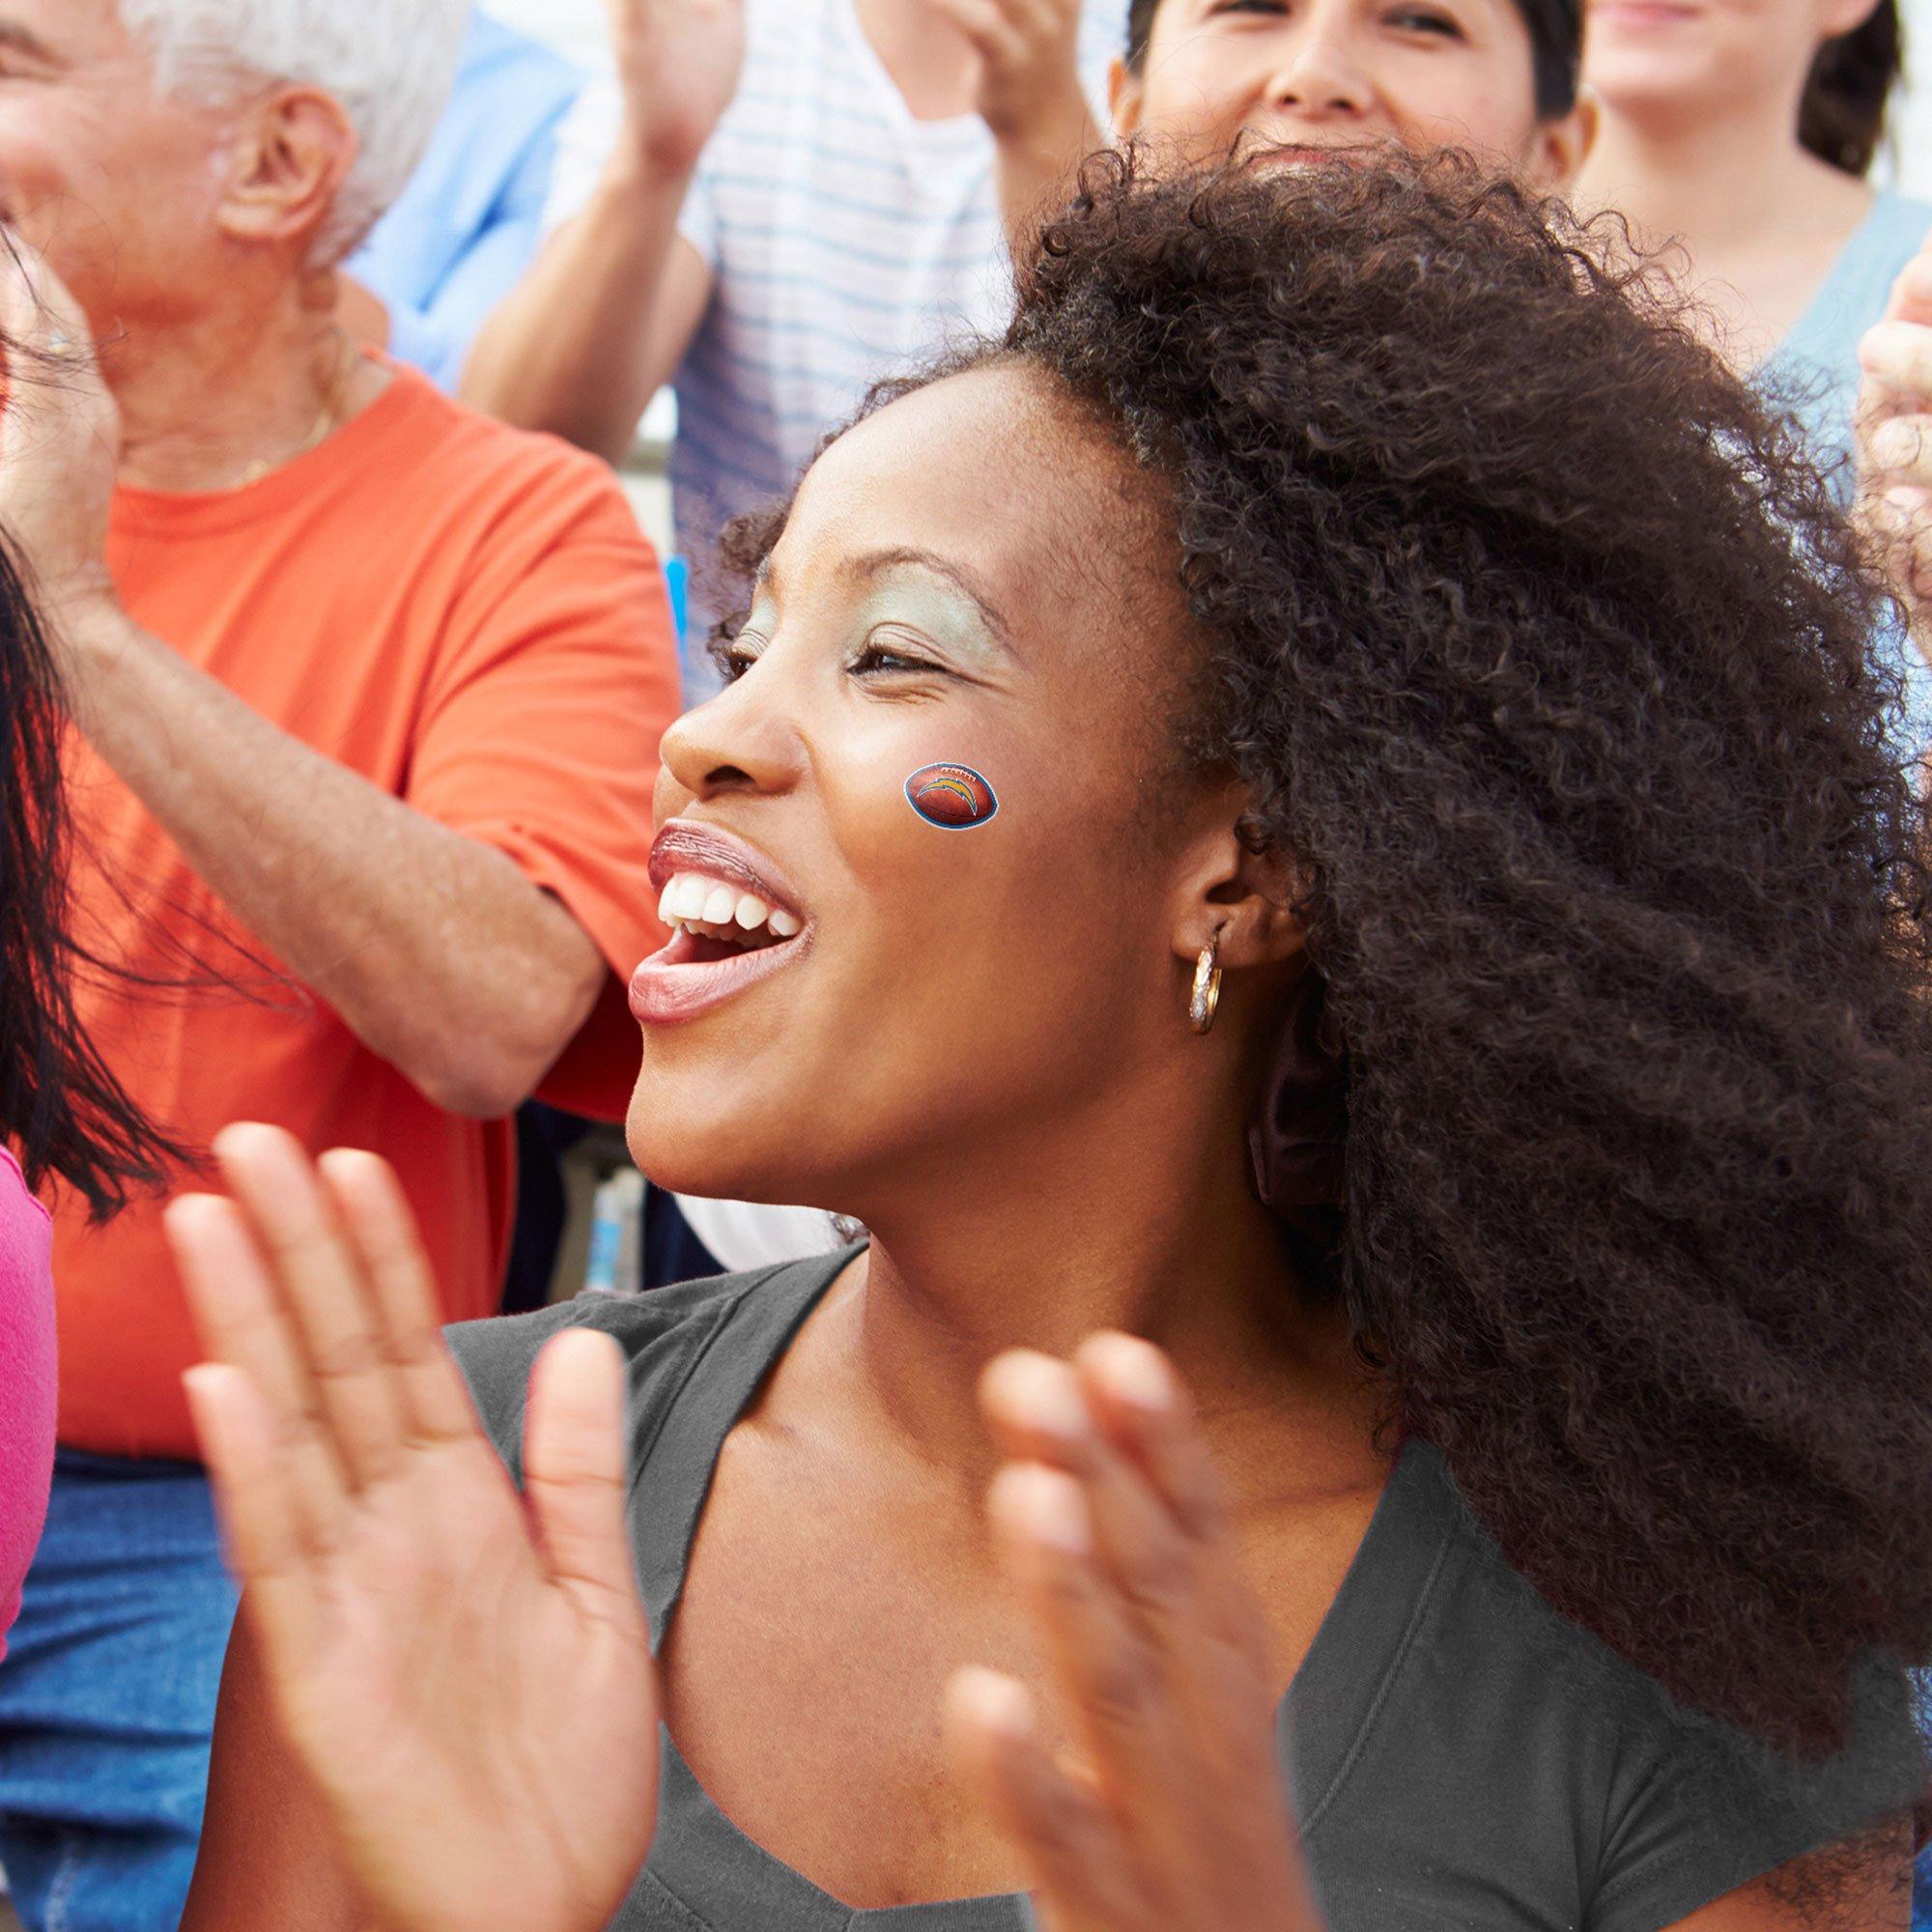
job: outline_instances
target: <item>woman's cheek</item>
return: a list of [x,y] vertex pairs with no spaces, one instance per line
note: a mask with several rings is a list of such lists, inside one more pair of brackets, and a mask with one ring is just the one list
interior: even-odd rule
[[921,907],[949,918],[979,890],[998,884],[1021,861],[1027,822],[1035,819],[1013,761],[989,735],[926,729],[881,734],[859,755],[818,775],[835,838],[854,878],[910,909]]

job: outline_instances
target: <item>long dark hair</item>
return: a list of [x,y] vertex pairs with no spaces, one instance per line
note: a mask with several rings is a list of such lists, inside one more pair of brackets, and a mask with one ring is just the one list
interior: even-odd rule
[[[1876,1646],[1917,1662],[1932,1655],[1932,1033],[1926,814],[1894,743],[1902,683],[1868,648],[1888,606],[1795,430],[1719,362],[1610,235],[1444,162],[1153,181],[1119,156],[1089,162],[1081,198],[1047,229],[1009,335],[981,358],[1019,360],[1097,417],[1171,494],[1187,603],[1204,642],[1186,752],[1247,781],[1258,841],[1290,854],[1306,880],[1310,947],[1347,1069],[1346,1217],[1321,1282],[1345,1301],[1400,1430],[1440,1447],[1480,1521],[1548,1601],[1692,1706],[1792,1749],[1829,1749],[1846,1735],[1854,1661]],[[744,524],[732,560],[753,565],[782,523]]]
[[1804,148],[1833,165],[1861,178],[1867,173],[1881,145],[1890,95],[1903,73],[1904,52],[1902,28],[1897,0],[1882,0],[1860,27],[1827,42],[1816,55],[1800,106],[1800,137]]
[[99,1057],[76,1015],[72,992],[76,976],[99,969],[71,933],[68,875],[70,835],[60,760],[66,720],[52,653],[16,562],[0,540],[0,1139],[13,1147],[32,1186],[54,1176],[84,1197],[97,1219],[125,1207],[131,1191],[158,1187],[184,1152],[151,1124]]

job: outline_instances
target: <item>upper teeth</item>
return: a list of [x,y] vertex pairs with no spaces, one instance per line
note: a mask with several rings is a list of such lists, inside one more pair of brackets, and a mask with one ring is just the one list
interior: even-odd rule
[[787,939],[802,931],[802,922],[788,910],[768,905],[764,900],[736,887],[697,872],[676,873],[666,885],[660,899],[659,918],[668,924],[735,926],[749,932],[766,925],[780,939]]

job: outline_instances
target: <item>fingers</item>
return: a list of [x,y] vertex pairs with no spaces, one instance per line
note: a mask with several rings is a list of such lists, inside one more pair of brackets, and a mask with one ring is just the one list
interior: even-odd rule
[[[981,1386],[982,1405],[997,1440],[1013,1459],[1040,1461],[1067,1471],[1085,1484],[1103,1558],[1145,1615],[1156,1620],[1183,1612],[1196,1593],[1198,1556],[1221,1533],[1223,1517],[1218,1475],[1198,1436],[1178,1383],[1157,1351],[1125,1337],[1096,1338],[1079,1352],[1075,1363],[1098,1362],[1098,1369],[1074,1367],[1029,1351],[1012,1351],[990,1365]],[[1151,1405],[1165,1432],[1159,1448],[1141,1440],[1141,1419]],[[1124,1378],[1109,1397],[1109,1375]],[[1102,1340],[1126,1345],[1120,1350],[1100,1346]]]
[[526,1497],[554,1579],[570,1593],[586,1616],[634,1628],[641,1619],[626,1513],[628,1491],[626,1423],[627,1374],[621,1350],[611,1337],[582,1329],[564,1332],[546,1346],[533,1371],[526,1427],[524,1462]]
[[163,1222],[205,1354],[211,1360],[244,1374],[265,1406],[276,1459],[288,1472],[291,1525],[309,1547],[324,1545],[333,1534],[348,1501],[347,1478],[330,1443],[291,1317],[282,1306],[262,1251],[237,1204],[215,1196],[188,1195],[168,1205]]
[[[1036,1354],[1013,1352],[988,1367],[981,1397],[997,1441],[1031,1476],[1023,1487],[1004,1471],[994,1492],[995,1525],[1066,1693],[1070,1719],[1091,1750],[1106,1790],[1139,1838],[1157,1846],[1199,1795],[1174,1790],[1175,1765],[1190,1755],[1264,1785],[1272,1777],[1272,1701],[1264,1624],[1235,1558],[1220,1480],[1179,1381],[1157,1350],[1124,1336],[1102,1336],[1083,1346],[1073,1366]],[[1093,1549],[1077,1551],[1071,1527],[1082,1511]],[[1048,1494],[1041,1478],[1072,1492]]]
[[231,1570],[247,1593],[268,1667],[283,1683],[297,1679],[312,1655],[319,1620],[299,1527],[302,1507],[270,1406],[245,1371],[225,1363],[206,1363],[185,1372],[184,1387],[212,1481]]
[[1932,486],[1932,413],[1894,413],[1873,424],[1862,439],[1866,474],[1886,485]]
[[478,1435],[475,1413],[465,1383],[443,1340],[433,1274],[412,1216],[393,1170],[380,1156],[360,1151],[337,1150],[323,1154],[317,1166],[347,1240],[359,1261],[369,1291],[369,1309],[389,1364],[398,1378],[398,1395],[411,1431],[429,1441],[467,1439]]
[[213,1147],[225,1179],[242,1208],[270,1264],[281,1301],[293,1319],[292,1332],[339,1461],[353,1489],[365,1488],[392,1472],[402,1456],[408,1433],[403,1392],[374,1311],[374,1293],[359,1257],[345,1238],[332,1205],[305,1151],[292,1135],[271,1126],[243,1122],[218,1134]]
[[0,229],[0,327],[4,327],[7,340],[44,356],[91,359],[92,330],[79,303],[40,253],[30,247],[11,229]]
[[1932,325],[1932,246],[1923,249],[1908,263],[1894,281],[1885,313],[1886,319]]
[[1012,63],[1025,44],[1012,29],[1009,17],[1011,7],[1003,0],[930,0],[935,10],[952,22],[983,59],[999,67]]
[[1150,1633],[1103,1564],[1095,1546],[1094,1516],[1083,1484],[1064,1471],[1036,1463],[1009,1463],[998,1473],[989,1496],[989,1512],[1001,1561],[1020,1591],[1060,1695],[1069,1731],[1094,1771],[1101,1790],[1130,1837],[1143,1840],[1163,1832],[1163,1796],[1179,1756],[1170,1681]]
[[944,1719],[950,1749],[962,1774],[1024,1861],[1044,1925],[1052,1932],[1130,1932],[1148,1922],[1148,1901],[1138,1897],[1120,1833],[1094,1796],[1057,1766],[1037,1735],[1033,1706],[1023,1688],[1008,1676],[971,1667],[956,1673],[948,1688]]
[[1206,1541],[1225,1534],[1226,1507],[1222,1479],[1201,1432],[1186,1390],[1160,1350],[1145,1341],[1120,1333],[1098,1333],[1075,1350],[1074,1365],[1084,1398],[1110,1440],[1137,1464],[1189,1536]]
[[1859,356],[1869,405],[1883,412],[1922,407],[1932,400],[1932,326],[1901,320],[1885,320],[1873,326],[1861,339]]

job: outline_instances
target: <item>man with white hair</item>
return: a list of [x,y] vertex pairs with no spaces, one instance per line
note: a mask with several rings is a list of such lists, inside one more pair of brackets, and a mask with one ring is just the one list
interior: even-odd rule
[[[534,1091],[582,1111],[620,1112],[636,1050],[619,980],[656,942],[646,849],[658,738],[678,704],[668,611],[654,561],[609,470],[577,451],[463,412],[412,371],[358,350],[338,326],[336,265],[406,181],[440,106],[469,10],[455,0],[0,0],[0,210],[27,255],[0,278],[10,350],[0,524],[29,564],[63,658],[78,732],[66,756],[80,837],[76,936],[97,957],[157,984],[151,998],[97,986],[83,1016],[103,1055],[145,1107],[193,1144],[239,1118],[276,1121],[312,1147],[369,1145],[399,1164],[454,1317],[495,1307],[511,1202],[510,1111]],[[178,1376],[198,1354],[151,1202],[101,1229],[57,1203],[62,1453],[47,1531],[0,1683],[0,1856],[26,1923],[76,1932],[157,1932],[176,1923],[190,1874],[218,1674],[233,1606]]]

